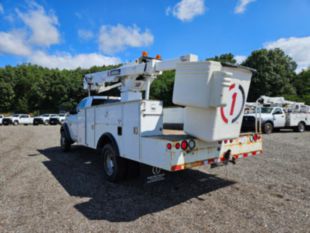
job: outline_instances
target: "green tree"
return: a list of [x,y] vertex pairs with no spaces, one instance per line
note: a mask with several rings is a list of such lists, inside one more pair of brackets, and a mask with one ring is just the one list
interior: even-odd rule
[[6,112],[11,110],[11,106],[12,102],[14,99],[14,91],[10,83],[6,82],[5,82],[1,80],[0,83],[0,112]]
[[262,49],[253,52],[243,63],[242,65],[249,67],[254,68],[257,72],[253,75],[248,98],[249,101],[255,101],[260,95],[274,96],[295,95],[296,93],[295,89],[291,83],[292,83],[296,76],[295,70],[297,65],[292,58],[285,54],[282,50],[278,49],[266,50],[268,49]]
[[208,61],[212,60],[213,61],[223,62],[228,63],[235,64],[238,62],[235,59],[233,54],[231,53],[226,53],[221,55],[213,57],[207,59]]
[[296,91],[299,96],[308,95],[310,94],[310,68],[309,68],[305,70],[304,70],[296,76],[292,83],[293,85],[296,89]]
[[154,81],[153,82],[151,86],[150,97],[152,99],[162,100],[165,107],[166,106],[171,106],[173,105],[172,101],[173,87],[174,83],[175,73],[174,71],[166,71],[161,75]]

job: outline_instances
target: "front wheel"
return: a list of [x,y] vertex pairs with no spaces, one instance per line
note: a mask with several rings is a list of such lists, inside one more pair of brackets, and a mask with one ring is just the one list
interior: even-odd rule
[[263,132],[266,134],[271,134],[273,131],[273,125],[270,123],[268,122],[264,124],[263,127]]
[[13,124],[15,126],[19,125],[19,122],[18,121],[14,121]]
[[300,122],[297,127],[296,130],[298,132],[304,132],[306,128],[305,124],[302,122]]
[[104,175],[107,180],[111,182],[116,182],[121,180],[124,179],[126,172],[126,160],[120,157],[119,156],[117,151],[114,146],[110,144],[107,144],[102,148],[101,155],[103,162],[103,167]]
[[60,144],[63,152],[67,152],[70,151],[71,147],[71,143],[69,141],[66,137],[64,132],[62,131],[61,130]]

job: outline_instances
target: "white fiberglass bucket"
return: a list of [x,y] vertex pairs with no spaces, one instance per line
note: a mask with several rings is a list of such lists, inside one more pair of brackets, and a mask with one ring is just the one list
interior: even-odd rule
[[202,62],[190,62],[177,64],[176,71],[176,76],[173,95],[173,101],[175,104],[185,106],[184,125],[184,131],[189,134],[206,141],[214,141],[239,137],[243,114],[252,75],[252,71],[247,68],[238,66],[224,65],[218,62],[206,61]]

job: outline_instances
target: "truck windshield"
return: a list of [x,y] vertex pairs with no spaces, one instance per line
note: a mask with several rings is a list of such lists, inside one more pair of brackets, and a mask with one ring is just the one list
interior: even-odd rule
[[[271,113],[273,109],[274,108],[266,107],[262,107],[261,109],[261,113]],[[258,112],[259,112],[259,111],[258,110]]]

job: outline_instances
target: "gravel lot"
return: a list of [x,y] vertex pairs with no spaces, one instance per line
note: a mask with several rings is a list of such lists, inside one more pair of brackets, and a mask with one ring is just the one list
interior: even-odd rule
[[214,169],[204,168],[173,174],[164,182],[146,186],[134,179],[116,185],[103,181],[100,166],[93,151],[79,147],[74,147],[72,152],[65,154],[61,152],[58,146],[59,136],[59,127],[47,126],[7,126],[0,129],[0,232],[159,232],[310,232],[310,132],[304,133],[283,132],[264,137],[264,155],[240,160],[234,165]]

